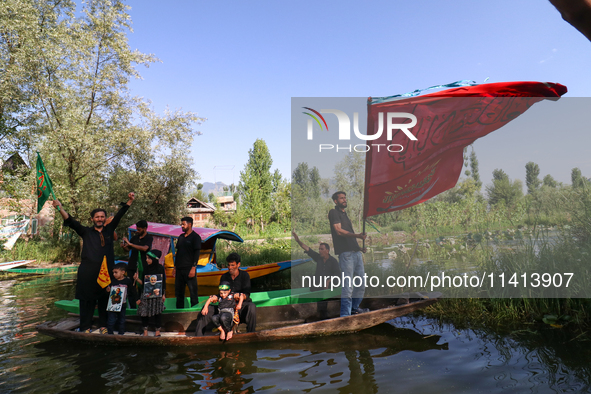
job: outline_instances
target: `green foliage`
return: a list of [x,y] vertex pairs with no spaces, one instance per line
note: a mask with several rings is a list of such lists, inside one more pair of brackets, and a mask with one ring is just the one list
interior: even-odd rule
[[279,177],[274,177],[274,179],[279,178],[278,180],[274,180],[273,192],[271,196],[272,204],[272,212],[271,221],[280,224],[285,229],[289,229],[291,226],[291,183],[284,179],[282,179],[277,169],[275,173]]
[[539,187],[541,183],[538,177],[539,177],[540,171],[539,166],[535,163],[530,161],[526,165],[526,183],[528,194],[534,194]]
[[582,175],[581,170],[578,168],[573,168],[571,172],[571,181],[572,187],[576,189],[584,187],[588,182]]
[[498,204],[501,202],[506,206],[513,206],[523,195],[521,181],[517,180],[511,182],[507,174],[503,171],[499,169],[495,169],[493,172],[493,184],[485,187],[488,197],[489,204],[493,206]]
[[[291,207],[291,212],[295,226],[299,232],[306,233],[319,231],[330,231],[328,226],[327,213],[335,205],[328,201],[326,197],[321,197],[321,187],[322,181],[320,178],[318,169],[314,167],[310,169],[307,163],[303,162],[298,164],[294,170],[292,176],[292,185],[293,203]],[[328,184],[328,180],[324,183]]]
[[572,221],[572,225],[570,226],[569,233],[583,245],[591,245],[591,188],[586,184],[584,184],[579,188],[572,190],[570,198],[566,205]]
[[152,163],[148,166],[140,167],[135,171],[119,167],[114,169],[107,182],[108,190],[107,206],[115,206],[124,199],[132,184],[137,193],[133,208],[125,216],[121,227],[134,223],[141,219],[161,223],[178,223],[180,218],[184,216],[186,200],[185,196],[187,184],[195,177],[195,172],[186,164],[182,154],[177,157],[170,156],[163,158],[163,163]]
[[57,196],[62,198],[66,210],[74,216],[85,217],[91,209],[122,200],[129,190],[147,184],[150,189],[146,201],[156,201],[173,207],[158,207],[146,213],[169,218],[169,210],[178,211],[182,206],[174,195],[182,192],[195,175],[190,168],[191,162],[185,151],[197,133],[192,126],[204,120],[193,113],[167,110],[163,116],[156,115],[145,100],[130,96],[128,85],[131,78],[140,78],[136,65],[147,65],[158,60],[153,56],[131,50],[126,39],[131,23],[126,7],[121,1],[91,0],[77,10],[74,1],[50,1],[46,2],[9,0],[7,7],[2,7],[0,18],[10,26],[0,42],[1,61],[7,67],[1,67],[0,85],[12,84],[0,99],[2,103],[17,101],[18,105],[10,106],[0,104],[7,112],[3,112],[2,119],[19,117],[18,130],[30,146],[40,151],[52,179]]
[[244,169],[240,174],[240,185],[239,185],[241,200],[241,204],[244,210],[245,218],[249,219],[253,226],[258,226],[263,233],[265,225],[268,223],[272,213],[272,204],[271,195],[273,188],[273,179],[270,171],[272,163],[272,159],[266,144],[263,139],[257,139],[254,144],[253,148],[249,150],[249,158]]
[[543,186],[546,186],[551,188],[555,188],[558,186],[558,182],[549,174],[547,174],[543,179]]
[[0,250],[0,258],[4,261],[10,261],[36,259],[38,263],[51,263],[62,262],[66,263],[79,261],[80,249],[80,244],[78,236],[68,231],[65,237],[59,238],[44,239],[37,237],[30,240],[19,239],[11,250]]
[[470,156],[470,161],[471,175],[474,181],[477,188],[477,190],[479,193],[482,185],[479,174],[479,169],[478,165],[479,165],[474,149],[472,149]]

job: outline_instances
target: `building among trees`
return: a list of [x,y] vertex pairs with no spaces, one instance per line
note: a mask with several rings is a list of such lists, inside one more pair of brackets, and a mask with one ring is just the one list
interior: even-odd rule
[[188,216],[192,218],[194,227],[204,227],[207,223],[211,221],[215,208],[213,205],[204,202],[194,197],[192,197],[187,203]]

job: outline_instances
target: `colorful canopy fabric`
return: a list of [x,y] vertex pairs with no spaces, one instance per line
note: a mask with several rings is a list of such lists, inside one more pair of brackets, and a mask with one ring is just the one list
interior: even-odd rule
[[[211,236],[216,236],[216,238],[225,239],[238,242],[243,242],[242,238],[235,233],[230,231],[224,230],[205,228],[193,227],[193,229],[201,238],[203,242],[207,241]],[[153,235],[162,236],[177,237],[183,232],[180,225],[174,225],[148,222],[148,233]],[[134,231],[138,231],[135,224],[129,227],[129,230]]]

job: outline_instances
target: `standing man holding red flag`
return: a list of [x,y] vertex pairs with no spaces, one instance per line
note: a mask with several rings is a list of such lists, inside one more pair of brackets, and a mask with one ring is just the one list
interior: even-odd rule
[[[366,240],[366,233],[355,234],[353,229],[352,224],[345,210],[347,206],[346,192],[338,191],[333,194],[332,198],[336,206],[328,214],[335,253],[339,256],[339,263],[342,273],[343,282],[342,287],[340,316],[342,317],[370,311],[359,307],[364,295],[365,287],[363,282],[365,273],[362,252],[365,252],[365,248],[361,249],[358,244],[357,239]],[[361,278],[361,286],[355,286],[356,278]]]
[[83,226],[64,211],[61,202],[57,200],[53,200],[53,206],[58,208],[66,226],[70,227],[82,238],[83,242],[80,265],[77,272],[76,297],[79,301],[80,319],[79,331],[90,333],[95,306],[98,305],[100,333],[107,334],[107,314],[108,294],[104,287],[110,283],[109,280],[103,287],[99,282],[99,274],[103,261],[106,260],[107,269],[110,276],[114,267],[114,234],[116,227],[135,199],[135,193],[129,192],[127,203],[123,204],[110,223],[105,226],[106,216],[106,211],[100,208],[93,210],[90,215],[94,226],[88,227]]

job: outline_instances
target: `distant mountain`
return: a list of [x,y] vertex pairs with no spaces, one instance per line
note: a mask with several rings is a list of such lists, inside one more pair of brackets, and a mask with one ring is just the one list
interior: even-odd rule
[[215,184],[211,182],[203,182],[203,189],[202,189],[205,195],[208,196],[210,192],[215,194],[223,191],[223,187],[225,186],[229,186],[222,182],[216,182]]

